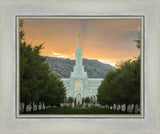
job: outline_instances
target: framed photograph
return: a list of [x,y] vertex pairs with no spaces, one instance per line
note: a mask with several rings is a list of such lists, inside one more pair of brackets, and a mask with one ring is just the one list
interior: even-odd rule
[[[135,117],[144,117],[144,95],[143,80],[144,70],[143,66],[144,26],[144,16],[75,16],[71,17],[67,16],[17,16],[17,35],[17,74],[19,74],[17,78],[17,117],[77,117],[91,117],[95,118],[100,117],[106,118]],[[41,45],[40,42],[46,42]],[[37,42],[39,45],[35,46]]]
[[160,42],[159,37],[160,33],[159,28],[159,10],[160,3],[156,0],[152,3],[148,1],[137,1],[132,2],[128,0],[112,1],[75,1],[71,0],[67,1],[60,1],[56,0],[52,1],[27,1],[23,2],[17,1],[13,2],[9,1],[0,1],[0,24],[1,29],[0,33],[1,37],[0,44],[0,59],[1,63],[0,70],[1,77],[0,82],[0,133],[9,134],[23,134],[27,133],[34,134],[48,134],[52,133],[59,134],[72,133],[77,134],[82,133],[87,134],[100,133],[104,134],[109,133],[117,134],[122,133],[140,134],[147,133],[158,134],[160,130],[160,107],[160,91],[159,58]]

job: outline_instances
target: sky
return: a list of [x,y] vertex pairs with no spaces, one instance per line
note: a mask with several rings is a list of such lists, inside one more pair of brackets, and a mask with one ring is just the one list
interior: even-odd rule
[[24,20],[24,24],[23,28],[25,33],[25,40],[30,43],[34,46],[44,43],[44,47],[41,51],[40,55],[46,56],[64,58],[75,59],[75,51],[78,47],[78,34],[80,31],[80,46],[83,52],[83,58],[92,59],[96,59],[101,62],[115,66],[118,63],[130,59],[134,60],[140,53],[138,49],[136,48],[136,44],[135,40],[140,38],[140,20],[124,20],[126,19],[120,20],[85,20],[80,19],[74,20],[69,20]]

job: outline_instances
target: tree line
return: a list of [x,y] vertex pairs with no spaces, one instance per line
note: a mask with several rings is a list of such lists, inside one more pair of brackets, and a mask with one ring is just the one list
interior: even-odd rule
[[37,110],[39,110],[39,104],[40,102],[45,104],[45,107],[49,105],[55,105],[59,106],[61,102],[63,102],[65,98],[66,94],[66,90],[64,86],[62,81],[61,81],[59,76],[57,76],[50,71],[48,63],[45,63],[46,58],[40,55],[40,50],[43,49],[43,43],[38,46],[34,46],[34,47],[29,43],[26,41],[24,36],[25,34],[23,28],[23,20],[21,20],[20,23],[20,33],[19,38],[20,42],[20,103],[24,103],[24,114],[26,111],[26,106],[31,103],[32,107],[31,111],[33,111],[33,104],[34,102],[37,106]]
[[[122,106],[124,103],[126,107],[125,112],[127,112],[128,105],[130,104],[134,104],[133,111],[134,114],[135,110],[135,106],[137,103],[139,107],[140,105],[140,55],[134,60],[128,60],[119,64],[117,64],[117,68],[115,71],[111,70],[105,77],[98,89],[98,91],[97,98],[99,103],[103,105],[113,106],[115,104],[118,109],[118,105],[120,105],[120,110],[122,110]],[[137,48],[140,49],[140,40],[136,40],[137,44]]]

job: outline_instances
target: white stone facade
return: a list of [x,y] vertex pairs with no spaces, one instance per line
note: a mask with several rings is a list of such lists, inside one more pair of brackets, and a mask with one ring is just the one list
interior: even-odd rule
[[62,78],[61,80],[63,81],[64,85],[65,86],[67,90],[66,92],[67,98],[69,97],[73,97],[76,104],[82,104],[82,99],[88,97],[90,97],[91,101],[92,102],[96,103],[97,101],[97,90],[103,79],[101,78],[88,78],[87,74],[88,73],[84,71],[84,67],[82,63],[82,51],[80,47],[80,35],[79,37],[79,45],[77,50],[76,51],[76,59],[75,63],[74,70],[71,74],[70,78]]

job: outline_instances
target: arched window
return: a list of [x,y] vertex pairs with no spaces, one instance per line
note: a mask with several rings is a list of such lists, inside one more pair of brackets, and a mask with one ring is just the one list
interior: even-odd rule
[[81,81],[77,81],[76,84],[76,89],[77,91],[81,91]]

